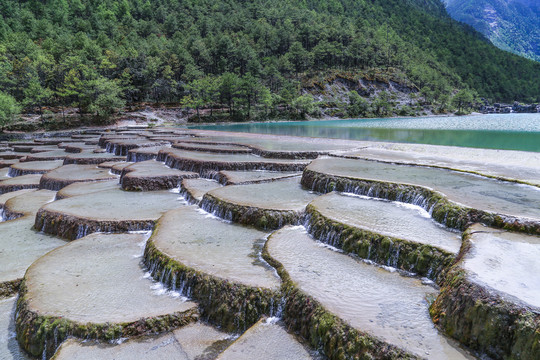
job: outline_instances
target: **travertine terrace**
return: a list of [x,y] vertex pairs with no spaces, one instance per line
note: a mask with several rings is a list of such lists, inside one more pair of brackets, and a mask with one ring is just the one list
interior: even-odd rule
[[174,128],[119,128],[102,132],[96,130],[2,144],[0,155],[0,325],[0,359],[85,359],[307,359],[540,359],[540,284],[537,277],[540,252],[540,171],[537,154],[531,153],[244,134]]

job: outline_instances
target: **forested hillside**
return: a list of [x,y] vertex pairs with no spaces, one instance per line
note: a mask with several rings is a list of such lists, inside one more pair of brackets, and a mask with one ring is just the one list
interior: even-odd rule
[[444,0],[447,5],[447,10],[453,18],[473,26],[477,30],[484,34],[498,47],[540,62],[540,1],[536,0]]
[[540,64],[499,50],[475,31],[450,19],[439,0],[185,0],[103,0],[2,0],[0,6],[0,97],[14,99],[20,107],[40,108],[44,105],[73,106],[85,112],[106,116],[125,103],[150,102],[172,102],[195,108],[204,107],[222,108],[243,117],[249,117],[254,108],[267,114],[277,109],[295,109],[302,113],[311,111],[312,101],[303,89],[305,85],[323,79],[330,73],[353,79],[360,77],[396,82],[412,89],[418,89],[423,102],[445,106],[458,89],[469,89],[493,100],[538,101],[540,96]]

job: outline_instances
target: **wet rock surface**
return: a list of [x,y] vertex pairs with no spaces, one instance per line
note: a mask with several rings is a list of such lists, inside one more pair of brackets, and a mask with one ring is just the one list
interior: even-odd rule
[[269,256],[281,264],[293,283],[303,292],[332,314],[342,319],[349,325],[356,329],[403,350],[407,353],[432,359],[467,359],[460,350],[451,345],[445,337],[438,333],[429,316],[426,297],[436,295],[436,289],[422,284],[420,280],[403,276],[356,260],[346,255],[338,253],[322,246],[310,238],[303,227],[286,227],[271,235],[267,246]]
[[59,149],[55,150],[31,153],[26,156],[26,161],[46,161],[59,160],[63,160],[70,154],[65,152],[66,151],[62,149]]
[[[196,316],[196,304],[168,294],[160,294],[152,289],[153,282],[143,277],[145,271],[140,267],[141,245],[145,239],[144,235],[134,234],[93,234],[86,238],[75,241],[49,253],[34,263],[28,270],[23,281],[17,308],[19,315],[16,321],[19,341],[25,349],[34,355],[41,355],[44,351],[48,354],[53,352],[59,342],[69,335],[88,336],[95,331],[95,338],[104,340],[132,335],[142,335],[150,332],[156,327],[161,331],[191,322]],[[50,324],[45,334],[34,333],[33,328],[41,326],[44,321]],[[66,261],[76,256],[79,261]],[[84,252],[84,258],[79,257]]]
[[21,190],[15,192],[2,195],[0,202],[3,213],[3,219],[0,223],[0,264],[0,298],[14,294],[18,289],[21,280],[27,268],[37,259],[51,250],[65,244],[62,240],[37,232],[32,228],[35,214],[42,205],[54,200],[54,192],[46,190]]
[[13,297],[4,299],[0,298],[0,358],[8,360],[29,360],[31,359],[20,347],[17,341],[16,337],[14,316],[17,298]]
[[468,234],[471,248],[462,260],[462,267],[469,275],[472,280],[490,287],[500,292],[517,298],[528,306],[540,309],[540,278],[533,275],[540,273],[540,263],[536,260],[540,259],[540,237],[526,235],[503,231],[475,224],[468,229]]
[[469,172],[497,178],[507,179],[540,186],[540,157],[539,153],[516,151],[503,151],[488,149],[477,149],[473,152],[466,148],[417,144],[376,143],[359,150],[337,152],[334,156],[374,160],[415,165],[426,165]]
[[24,189],[34,189],[39,187],[41,176],[40,174],[30,174],[28,175],[24,175],[13,178],[8,178],[4,180],[0,181],[0,194],[11,192]]
[[249,154],[220,154],[181,150],[179,149],[172,149],[168,150],[161,150],[156,160],[165,162],[166,165],[180,170],[198,172],[202,175],[209,171],[230,170],[261,170],[284,171],[301,171],[307,166],[309,162],[304,160],[268,159]]
[[109,152],[119,156],[126,156],[131,149],[139,148],[143,147],[153,147],[165,145],[170,142],[164,141],[159,141],[151,140],[144,138],[140,138],[138,139],[109,139],[104,141],[105,149]]
[[[47,233],[71,240],[79,238],[94,232],[122,232],[144,230],[151,230],[155,222],[162,214],[171,209],[181,206],[177,195],[166,191],[158,191],[150,193],[144,192],[131,192],[119,190],[104,191],[66,198],[43,206],[36,215],[35,228]],[[87,207],[88,203],[92,203],[92,207]]]
[[125,160],[125,156],[117,156],[110,154],[106,153],[94,152],[81,152],[83,153],[69,155],[64,158],[64,164],[98,164],[109,161],[118,161]]
[[450,227],[463,230],[472,223],[479,222],[492,226],[503,227],[526,232],[540,234],[540,197],[540,192],[537,187],[501,181],[476,175],[429,167],[401,165],[354,159],[336,158],[329,157],[314,160],[303,173],[302,184],[308,188],[321,192],[341,191],[419,205],[429,212],[434,219]]
[[365,143],[332,139],[317,139],[297,137],[264,135],[260,134],[246,134],[236,133],[232,135],[220,132],[208,131],[202,132],[194,132],[194,134],[201,137],[205,137],[204,140],[198,139],[193,141],[202,141],[212,143],[227,143],[231,145],[241,145],[246,146],[252,149],[254,154],[264,157],[272,158],[293,159],[313,159],[321,155],[325,155],[332,151],[339,151],[352,150],[364,145]]
[[219,143],[212,144],[201,142],[193,141],[191,142],[177,142],[172,145],[174,148],[193,151],[213,152],[218,153],[235,153],[239,154],[244,153],[251,153],[253,150],[245,146],[234,145],[230,144],[217,144]]
[[216,181],[202,178],[196,179],[186,179],[182,180],[180,192],[189,203],[199,204],[202,200],[205,194],[210,191],[221,188],[223,186]]
[[220,171],[217,177],[220,182],[225,185],[242,185],[246,184],[268,182],[283,179],[285,178],[301,176],[301,172],[276,172],[260,170],[261,171]]
[[[296,224],[302,219],[305,208],[310,201],[314,199],[317,195],[309,192],[302,188],[298,179],[293,178],[268,183],[228,186],[205,193],[200,206],[207,211],[227,220],[242,224],[251,225],[264,229],[276,229],[287,224]],[[250,194],[247,198],[246,193]]]
[[[34,357],[49,359],[66,338],[71,338],[55,356],[59,358],[133,358],[226,359],[231,358],[426,359],[538,359],[540,339],[538,264],[539,205],[538,170],[534,155],[497,151],[440,147],[225,133],[198,130],[121,128],[78,132],[0,145],[0,298],[7,300],[7,322],[0,333],[0,359],[24,358],[17,342]],[[41,184],[53,183],[55,191],[35,189]],[[442,224],[465,232],[448,231]],[[307,228],[283,226],[300,223]],[[21,296],[16,309],[14,294]]]
[[110,168],[110,172],[117,175],[122,175],[123,169],[133,164],[133,162],[127,162],[123,161],[121,162],[107,162],[99,164],[99,167]]
[[316,359],[317,357],[313,356],[290,334],[285,331],[285,329],[278,324],[262,320],[249,329],[221,354],[216,358],[219,360],[247,360],[251,359],[272,360],[285,360],[289,359],[306,360]]
[[157,228],[145,249],[144,262],[153,277],[163,283],[171,290],[197,300],[199,304],[203,318],[229,331],[244,331],[258,320],[264,314],[269,315],[274,312],[279,300],[279,280],[268,265],[258,257],[264,241],[265,234],[257,230],[231,225],[202,213],[193,206],[189,206],[168,212],[160,219]]
[[380,264],[390,266],[437,280],[452,265],[461,246],[461,234],[447,229],[433,221],[422,208],[412,205],[375,199],[349,194],[339,194],[333,192],[315,199],[308,205],[306,225],[310,234],[320,241]]
[[160,151],[167,150],[170,146],[159,146],[157,147],[141,147],[129,150],[127,157],[127,161],[132,162],[137,162],[142,161],[153,160],[157,158]]
[[9,178],[8,175],[10,169],[9,167],[5,167],[0,169],[0,181]]
[[540,324],[537,267],[538,253],[540,249],[540,237],[531,236],[503,231],[475,224],[466,231],[460,260],[449,272],[438,297],[430,309],[434,321],[447,333],[462,343],[481,353],[485,353],[494,358],[508,358],[535,359],[540,356],[539,339]]
[[25,189],[21,190],[10,192],[5,193],[1,195],[0,196],[0,208],[3,208],[6,202],[10,199],[14,197],[31,191],[35,191],[35,189]]
[[120,185],[117,179],[112,180],[91,182],[77,182],[67,186],[58,191],[56,195],[56,199],[59,200],[65,198],[81,195],[84,195],[109,190],[120,190]]
[[151,191],[178,188],[182,180],[183,179],[200,177],[197,173],[175,170],[177,169],[172,169],[159,162],[152,160],[139,162],[123,167],[120,181],[121,185],[124,190],[139,191]]
[[96,165],[64,165],[43,175],[40,180],[40,188],[58,191],[64,187],[73,183],[80,182],[102,181],[115,179],[119,176],[111,175],[107,169],[98,168]]
[[71,339],[63,343],[53,359],[58,360],[84,360],[94,357],[103,359],[130,360],[137,358],[143,358],[149,360],[173,359],[180,360],[212,359],[233,340],[233,336],[201,323],[195,323],[183,327],[171,333],[167,333],[161,336],[145,337],[131,340],[118,345],[87,342],[82,342]]
[[195,206],[188,206],[169,211],[159,220],[157,229],[151,238],[154,247],[175,261],[188,267],[216,277],[254,287],[277,289],[280,284],[279,279],[268,265],[261,261],[260,256],[266,236],[264,232],[250,228],[229,224],[206,214]]
[[11,166],[8,174],[12,177],[31,174],[44,174],[50,171],[62,166],[63,162],[62,160],[54,160],[50,161],[35,161],[18,163]]

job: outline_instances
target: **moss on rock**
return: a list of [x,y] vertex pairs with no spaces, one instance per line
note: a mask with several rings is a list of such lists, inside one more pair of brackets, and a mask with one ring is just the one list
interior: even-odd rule
[[226,220],[246,225],[250,225],[263,230],[273,229],[277,229],[285,225],[292,224],[296,224],[300,223],[304,216],[304,212],[289,210],[280,210],[260,208],[253,206],[231,203],[218,198],[207,192],[204,196],[199,206],[206,211]]
[[463,245],[457,262],[449,271],[442,285],[440,294],[432,304],[430,308],[430,314],[433,320],[442,331],[473,350],[497,359],[516,359],[531,360],[540,358],[540,315],[537,310],[528,307],[518,302],[511,302],[506,297],[492,289],[483,286],[470,280],[465,270],[460,267],[461,260],[471,247],[470,238],[472,232],[465,232]]
[[151,220],[122,220],[116,221],[112,220],[108,221],[100,220],[84,219],[76,216],[59,213],[42,208],[36,215],[34,228],[47,234],[51,234],[65,239],[74,240],[96,232],[111,232],[115,233],[133,231],[150,230],[154,227],[155,221]]
[[83,339],[92,339],[106,341],[113,341],[121,338],[162,333],[188,324],[196,321],[199,317],[196,307],[183,312],[178,312],[160,316],[144,318],[132,322],[118,323],[81,323],[57,316],[51,316],[40,314],[30,309],[29,303],[26,295],[27,291],[23,280],[20,287],[20,294],[17,303],[16,332],[18,341],[22,348],[34,356],[46,359],[50,358],[59,346],[69,335]]
[[412,242],[397,238],[383,235],[367,230],[357,228],[325,217],[312,205],[307,206],[306,227],[309,233],[317,239],[342,249],[346,252],[355,254],[364,259],[370,260],[382,265],[386,265],[427,277],[438,282],[442,281],[447,270],[454,262],[455,256],[451,253],[430,245]]
[[384,342],[366,333],[359,331],[328,311],[318,302],[297,287],[281,263],[270,256],[267,243],[263,250],[263,258],[276,269],[283,281],[282,290],[284,301],[283,318],[289,330],[297,334],[314,348],[320,351],[331,360],[374,359],[396,360],[401,359],[417,359],[418,357],[390,344]]
[[22,279],[16,279],[14,280],[7,281],[3,282],[0,282],[0,299],[10,297],[17,293],[19,289]]
[[478,222],[486,225],[524,233],[540,235],[540,223],[536,221],[509,216],[466,207],[453,202],[441,193],[421,186],[346,177],[321,173],[305,168],[301,181],[302,185],[317,192],[326,193],[333,191],[346,192],[414,204],[420,206],[430,213],[434,220],[448,227],[464,231],[469,225]]
[[280,297],[279,293],[271,290],[248,286],[223,279],[198,271],[172,259],[158,249],[150,239],[145,249],[143,260],[153,277],[171,289],[191,298],[198,302],[202,317],[206,320],[219,326],[228,332],[242,332],[254,324],[264,315],[271,315],[274,310],[274,305]]

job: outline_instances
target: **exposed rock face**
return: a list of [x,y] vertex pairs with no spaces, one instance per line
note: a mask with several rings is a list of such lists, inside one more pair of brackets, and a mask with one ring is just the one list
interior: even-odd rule
[[540,60],[540,8],[536,0],[494,0],[490,1],[472,0],[444,0],[447,6],[448,13],[455,19],[467,23],[483,34],[497,47],[537,61]]

